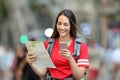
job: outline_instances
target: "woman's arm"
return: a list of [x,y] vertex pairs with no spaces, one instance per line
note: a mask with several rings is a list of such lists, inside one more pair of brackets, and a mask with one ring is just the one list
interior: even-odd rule
[[74,77],[78,80],[79,80],[83,77],[86,70],[86,68],[84,67],[78,67],[78,66],[72,56],[71,59],[69,61],[71,68],[72,73]]
[[42,78],[46,75],[47,69],[48,68],[40,68],[39,70],[35,69],[33,65],[32,66],[32,62],[36,61],[36,56],[33,55],[33,52],[29,52],[31,53],[27,53],[26,59],[27,61],[28,62],[35,73]]
[[[88,48],[87,48],[87,45],[83,43],[81,43],[81,48],[80,48],[80,55],[78,60],[79,60],[79,62],[77,62],[77,65],[75,60],[68,49],[61,49],[60,52],[62,56],[65,57],[68,60],[69,64],[70,64],[71,70],[73,75],[77,80],[80,80],[83,77],[86,70],[86,67],[88,67],[89,66],[89,63],[88,63]],[[85,62],[80,60],[85,60]],[[83,65],[84,65],[84,66]],[[81,67],[80,67],[81,66]],[[83,66],[83,67],[82,67]]]
[[65,57],[68,61],[70,65],[73,76],[78,80],[80,80],[83,76],[86,69],[87,68],[81,67],[80,67],[77,65],[75,60],[72,56],[69,50],[65,49],[61,49],[60,54],[61,52],[61,55]]
[[46,68],[41,68],[38,70],[34,68],[32,64],[30,64],[31,67],[35,73],[39,76],[41,77],[39,78],[44,78],[46,74],[47,70]]
[[[70,63],[71,69],[73,74],[76,79],[80,80],[81,77],[83,77],[85,72],[87,68],[85,67],[89,67],[88,53],[88,49],[87,44],[86,45],[83,41],[81,44],[80,51],[79,59],[77,61],[77,65],[76,62],[73,57],[70,56],[68,59],[69,63]],[[69,52],[69,51],[68,50],[68,52]],[[70,58],[70,59],[69,60],[69,58]]]

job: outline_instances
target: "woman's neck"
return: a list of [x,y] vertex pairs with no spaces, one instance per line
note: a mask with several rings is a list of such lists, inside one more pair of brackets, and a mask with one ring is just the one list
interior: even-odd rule
[[59,37],[59,41],[62,42],[70,42],[72,39],[73,38],[69,36],[67,37]]

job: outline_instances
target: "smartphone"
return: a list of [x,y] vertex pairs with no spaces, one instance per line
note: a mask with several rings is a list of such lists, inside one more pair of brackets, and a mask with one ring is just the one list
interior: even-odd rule
[[60,42],[60,50],[63,49],[67,49],[67,44],[69,43],[65,42]]

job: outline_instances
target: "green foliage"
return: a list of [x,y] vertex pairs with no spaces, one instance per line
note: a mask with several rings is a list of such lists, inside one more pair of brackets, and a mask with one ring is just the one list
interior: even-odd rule
[[6,0],[0,0],[0,21],[2,21],[8,16],[8,12],[7,7],[5,4],[6,4]]
[[120,21],[120,15],[117,15],[115,18],[116,21]]
[[36,2],[36,0],[28,0],[28,6],[29,6],[31,10],[35,10],[37,8],[35,4]]
[[101,0],[94,0],[96,4],[99,4]]
[[2,30],[4,26],[1,24],[0,25],[0,37],[1,39],[2,31]]
[[114,1],[120,2],[120,0],[116,0]]

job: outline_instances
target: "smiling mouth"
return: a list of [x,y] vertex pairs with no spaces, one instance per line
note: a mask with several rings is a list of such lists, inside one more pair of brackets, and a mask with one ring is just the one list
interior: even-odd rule
[[64,30],[60,30],[61,33],[66,32]]
[[66,32],[61,32],[59,33],[64,34]]
[[59,32],[64,33],[66,31],[61,31]]

